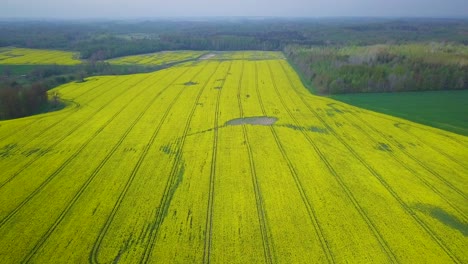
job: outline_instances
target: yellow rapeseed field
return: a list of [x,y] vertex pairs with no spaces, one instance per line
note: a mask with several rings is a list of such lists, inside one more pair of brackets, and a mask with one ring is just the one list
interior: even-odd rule
[[177,62],[189,60],[194,60],[202,56],[208,52],[201,51],[163,51],[165,52],[160,52],[148,54],[135,55],[122,57],[117,58],[108,60],[109,63],[117,65],[163,65],[172,63]]
[[228,52],[212,52],[208,54],[211,56],[207,56],[208,59],[221,60],[257,60],[280,59],[285,59],[284,55],[283,54],[279,52],[265,51],[232,51]]
[[468,138],[404,120],[354,107],[326,98],[312,95],[304,88],[297,75],[280,53],[263,55],[253,52],[235,52],[230,60],[227,54],[173,67],[152,73],[121,76],[92,77],[81,83],[70,83],[55,89],[68,104],[64,110],[0,123],[0,263],[13,263],[326,263],[468,263]]
[[55,50],[51,50],[31,49],[23,48],[5,47],[0,49],[0,64],[17,65],[49,65],[53,64],[64,65],[74,65],[82,63],[78,58],[79,57],[77,53]]

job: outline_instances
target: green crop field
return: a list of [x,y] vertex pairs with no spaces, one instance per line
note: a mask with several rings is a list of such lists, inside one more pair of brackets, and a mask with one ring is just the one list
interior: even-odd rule
[[47,65],[51,64],[66,65],[74,65],[82,63],[78,58],[78,54],[72,52],[53,50],[49,50],[31,49],[21,48],[5,47],[0,49],[0,64],[15,65]]
[[360,107],[411,120],[417,122],[468,136],[468,90],[462,90],[460,91],[436,91],[414,92],[388,93],[345,94],[341,95],[333,95],[332,98]]
[[310,95],[290,65],[283,59],[250,60],[237,58],[194,61],[148,74],[93,77],[82,83],[69,83],[55,89],[68,104],[64,110],[0,123],[0,263],[9,263],[331,263],[468,263],[468,138],[463,136],[348,105],[332,99]]
[[117,65],[162,65],[169,64],[182,61],[193,60],[197,59],[207,53],[202,51],[163,51],[165,52],[160,52],[148,54],[136,55],[122,57],[108,60],[109,63]]

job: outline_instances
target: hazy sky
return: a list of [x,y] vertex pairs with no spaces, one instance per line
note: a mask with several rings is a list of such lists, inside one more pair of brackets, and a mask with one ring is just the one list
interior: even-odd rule
[[468,0],[0,0],[0,18],[14,18],[18,17],[33,18],[114,18],[163,17],[186,16],[194,17],[203,16],[280,16],[313,17],[348,16],[368,16],[377,17],[384,16],[449,17],[468,17]]

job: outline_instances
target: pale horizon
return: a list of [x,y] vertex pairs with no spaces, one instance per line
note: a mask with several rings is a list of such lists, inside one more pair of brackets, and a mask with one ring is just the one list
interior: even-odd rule
[[347,18],[358,17],[381,18],[409,17],[424,18],[468,18],[468,2],[464,0],[452,0],[448,1],[434,0],[413,0],[409,1],[397,0],[391,2],[385,1],[360,0],[352,1],[341,0],[329,1],[319,0],[313,1],[309,0],[291,0],[287,1],[273,0],[259,0],[254,2],[246,0],[230,1],[200,0],[201,1],[174,0],[169,2],[165,1],[136,0],[132,1],[122,0],[101,0],[97,1],[83,0],[76,2],[68,2],[56,0],[44,0],[40,1],[24,0],[16,0],[0,4],[0,19],[134,19],[145,18],[149,19],[168,18],[194,18],[253,17],[279,18],[283,17],[290,18],[327,18],[342,17]]

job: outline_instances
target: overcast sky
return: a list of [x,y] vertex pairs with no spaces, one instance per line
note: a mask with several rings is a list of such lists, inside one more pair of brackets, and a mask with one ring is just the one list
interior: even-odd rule
[[0,18],[109,18],[170,17],[241,16],[312,17],[349,16],[394,17],[468,17],[468,0],[72,0],[0,0]]

